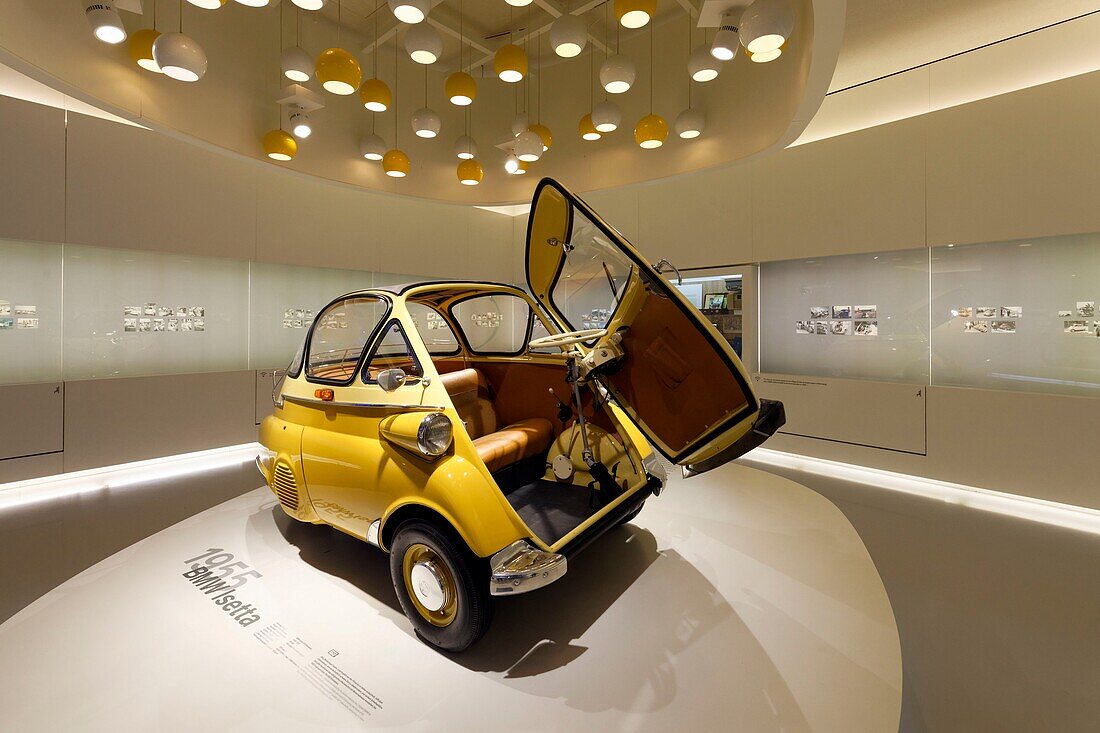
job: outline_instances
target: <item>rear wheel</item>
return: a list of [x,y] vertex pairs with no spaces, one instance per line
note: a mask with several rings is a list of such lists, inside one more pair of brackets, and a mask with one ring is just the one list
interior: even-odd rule
[[402,608],[420,638],[429,644],[448,651],[462,651],[478,640],[488,628],[491,618],[491,600],[488,589],[488,582],[477,558],[460,542],[425,521],[407,522],[399,528],[392,543],[390,555],[391,577]]

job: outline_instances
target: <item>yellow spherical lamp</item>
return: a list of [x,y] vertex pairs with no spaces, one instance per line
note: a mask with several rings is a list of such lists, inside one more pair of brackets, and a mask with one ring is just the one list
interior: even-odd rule
[[297,152],[297,143],[293,137],[285,131],[280,129],[274,129],[265,134],[262,140],[263,152],[271,159],[284,162],[293,159]]
[[316,77],[326,91],[343,96],[353,94],[360,86],[362,76],[360,64],[349,52],[341,48],[328,48],[318,56],[316,64]]
[[530,131],[536,133],[542,141],[543,148],[543,152],[547,151],[552,146],[553,138],[551,130],[546,126],[542,124],[537,124],[530,127]]
[[139,67],[151,72],[162,74],[163,72],[154,59],[152,48],[155,41],[161,34],[154,29],[141,29],[130,35],[129,50],[131,57]]
[[445,82],[445,93],[451,103],[457,106],[469,106],[477,96],[477,83],[469,73],[459,71],[449,75]]
[[374,112],[385,112],[392,104],[392,93],[388,85],[378,78],[372,78],[364,81],[359,91],[362,104],[368,110]]
[[592,141],[601,139],[602,133],[595,128],[591,113],[582,116],[578,126],[579,133],[583,140]]
[[402,178],[408,175],[410,168],[410,160],[406,153],[398,149],[391,149],[384,154],[382,161],[382,166],[387,176],[398,178]]
[[494,71],[501,80],[510,83],[520,82],[528,73],[528,58],[523,49],[514,44],[508,44],[499,48],[494,57]]
[[459,180],[462,185],[471,186],[476,186],[482,181],[484,174],[483,169],[480,163],[474,159],[468,159],[459,163],[457,167],[457,175]]
[[614,7],[616,18],[623,27],[633,29],[641,28],[648,24],[656,11],[657,0],[615,0]]
[[652,149],[660,147],[668,137],[669,131],[667,123],[660,115],[650,114],[641,119],[637,124],[634,132],[635,140],[639,146],[645,149]]

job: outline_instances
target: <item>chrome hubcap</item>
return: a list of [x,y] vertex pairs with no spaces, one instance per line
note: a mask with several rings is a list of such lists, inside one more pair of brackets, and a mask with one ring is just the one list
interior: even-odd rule
[[434,561],[423,561],[415,564],[410,571],[410,577],[412,589],[417,599],[424,608],[432,612],[440,611],[447,603],[446,581]]

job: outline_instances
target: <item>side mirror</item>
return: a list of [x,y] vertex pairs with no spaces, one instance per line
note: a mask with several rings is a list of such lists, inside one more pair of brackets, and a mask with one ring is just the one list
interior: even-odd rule
[[399,368],[392,368],[380,372],[377,376],[377,382],[386,392],[392,392],[405,384],[407,377],[404,371]]

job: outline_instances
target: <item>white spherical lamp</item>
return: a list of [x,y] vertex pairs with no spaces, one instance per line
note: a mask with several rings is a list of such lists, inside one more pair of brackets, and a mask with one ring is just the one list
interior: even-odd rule
[[413,61],[420,64],[427,65],[435,63],[441,54],[443,47],[442,37],[434,27],[426,23],[422,23],[410,27],[406,33],[404,42],[406,50]]
[[624,93],[630,89],[636,78],[636,68],[633,62],[627,57],[621,54],[617,54],[606,59],[600,67],[599,76],[601,84],[606,91],[611,94],[619,94]]
[[283,50],[281,56],[281,67],[284,76],[292,81],[302,83],[309,81],[312,77],[315,68],[313,58],[303,49],[294,45]]
[[538,133],[529,130],[524,132],[516,138],[514,146],[514,153],[519,160],[525,162],[533,162],[538,160],[544,152],[543,140]]
[[592,114],[592,120],[596,130],[602,133],[609,133],[615,131],[621,123],[622,119],[622,114],[620,108],[613,102],[605,100],[594,107]]
[[771,52],[779,49],[791,35],[794,25],[793,11],[786,0],[755,0],[741,15],[738,25],[739,42],[752,54]]
[[153,45],[153,54],[155,62],[166,76],[183,82],[196,82],[206,74],[208,63],[207,57],[201,46],[193,39],[181,33],[165,33],[157,37]]
[[674,123],[674,128],[678,136],[683,139],[692,139],[698,137],[702,132],[705,126],[705,116],[702,111],[692,108],[688,108],[681,112],[677,117]]
[[565,58],[571,58],[581,54],[587,43],[587,27],[584,21],[580,17],[567,13],[556,19],[551,26],[549,31],[550,45],[558,56]]
[[387,0],[392,13],[401,22],[411,24],[417,24],[422,22],[426,18],[431,7],[431,0]]
[[383,139],[378,134],[371,134],[362,137],[360,141],[359,146],[361,156],[367,160],[374,161],[381,161],[387,151],[387,147]]
[[427,107],[422,107],[414,112],[411,119],[411,126],[415,134],[419,137],[428,139],[437,137],[441,129],[442,123],[440,116],[433,110]]
[[695,82],[707,82],[717,78],[721,67],[720,63],[711,53],[709,46],[704,44],[695,48],[690,55],[687,65],[689,75]]

